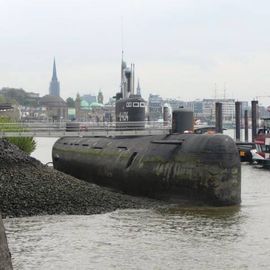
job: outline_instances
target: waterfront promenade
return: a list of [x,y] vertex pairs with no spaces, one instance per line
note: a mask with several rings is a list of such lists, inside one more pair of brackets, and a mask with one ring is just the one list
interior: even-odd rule
[[124,126],[120,125],[119,122],[103,122],[99,123],[93,122],[77,122],[79,123],[71,122],[29,122],[22,122],[20,123],[0,123],[0,138],[7,137],[69,137],[78,136],[82,137],[91,136],[102,136],[106,137],[125,136],[135,136],[158,135],[164,135],[168,134],[171,127],[169,124],[164,125],[163,123],[157,122],[130,122]]

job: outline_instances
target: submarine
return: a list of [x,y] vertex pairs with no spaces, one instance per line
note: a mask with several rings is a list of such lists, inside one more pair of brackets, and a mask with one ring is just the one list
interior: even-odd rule
[[[166,135],[123,137],[62,137],[55,142],[52,152],[52,156],[54,168],[83,180],[93,182],[128,194],[148,197],[177,203],[186,201],[197,202],[213,206],[221,206],[238,205],[241,201],[241,168],[239,154],[233,139],[226,135],[220,134],[206,134],[184,133],[193,130],[193,112],[182,108],[173,112],[172,119],[172,129],[170,134]],[[128,73],[122,60],[121,92],[116,103],[116,117],[118,126],[122,127],[129,124],[130,120],[138,122],[138,128],[144,128],[145,112],[145,101],[132,93],[132,75]],[[137,106],[142,102],[143,106]]]

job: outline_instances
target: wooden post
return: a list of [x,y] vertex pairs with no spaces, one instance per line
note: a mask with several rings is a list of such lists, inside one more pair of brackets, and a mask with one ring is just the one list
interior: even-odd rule
[[257,109],[258,101],[253,100],[252,102],[251,100],[252,114],[252,142],[256,141],[255,140],[256,134],[257,136]]
[[216,121],[215,125],[216,127],[216,132],[219,133],[223,133],[223,123],[222,119],[223,121],[222,112],[222,103],[218,102],[214,105],[216,105],[215,115]]
[[0,216],[0,270],[11,270],[13,269],[11,261],[11,256],[8,247],[7,240],[3,223],[1,215]]
[[245,142],[248,142],[249,138],[247,137],[249,137],[248,132],[248,110],[245,110],[244,114],[244,118],[245,130]]
[[237,102],[239,101],[235,102],[235,119],[236,135],[236,141],[240,141],[240,124],[241,116],[240,118],[241,114],[241,102]]

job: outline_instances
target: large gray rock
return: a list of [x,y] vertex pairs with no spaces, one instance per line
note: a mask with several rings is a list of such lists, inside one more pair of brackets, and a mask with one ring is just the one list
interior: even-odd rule
[[1,215],[0,216],[0,270],[8,270],[13,269],[11,261],[11,256],[8,247],[7,240],[3,223]]

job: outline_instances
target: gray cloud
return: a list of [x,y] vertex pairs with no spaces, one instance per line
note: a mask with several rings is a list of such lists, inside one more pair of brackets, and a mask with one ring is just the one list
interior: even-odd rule
[[124,21],[124,49],[127,62],[135,62],[137,68],[135,73],[139,76],[145,95],[155,91],[163,96],[180,97],[187,99],[209,97],[213,96],[213,86],[216,82],[221,90],[226,81],[228,94],[241,99],[249,99],[254,97],[254,91],[268,92],[270,86],[269,59],[270,38],[268,34],[270,25],[270,5],[269,1],[233,0],[202,0],[163,1],[159,0],[125,0],[97,0],[71,0],[67,1],[59,0],[1,0],[0,27],[1,35],[0,50],[1,54],[0,77],[0,86],[9,86],[20,87],[43,94],[47,93],[51,73],[53,56],[56,57],[59,79],[61,83],[61,94],[64,98],[75,95],[78,91],[85,92],[97,92],[100,87],[107,98],[113,95],[119,86],[120,77],[119,70],[121,54],[121,16]]

